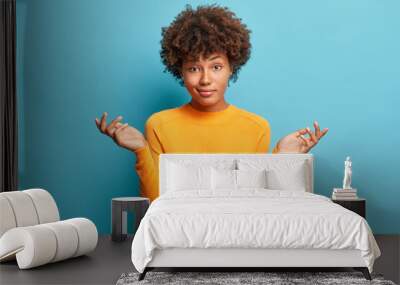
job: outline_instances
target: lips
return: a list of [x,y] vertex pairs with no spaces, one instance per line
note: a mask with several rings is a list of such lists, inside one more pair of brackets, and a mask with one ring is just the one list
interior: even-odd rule
[[200,95],[200,96],[205,97],[209,97],[216,91],[214,90],[201,90],[197,89],[197,90]]

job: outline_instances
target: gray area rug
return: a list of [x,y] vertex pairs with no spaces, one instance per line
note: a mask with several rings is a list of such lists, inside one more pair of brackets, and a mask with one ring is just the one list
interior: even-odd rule
[[121,275],[116,284],[121,285],[146,284],[155,284],[159,285],[168,284],[176,285],[193,284],[211,284],[215,285],[220,284],[226,285],[239,284],[265,284],[272,285],[280,284],[284,285],[299,284],[329,284],[327,285],[366,284],[395,285],[394,281],[384,280],[382,275],[371,274],[373,280],[369,281],[365,279],[361,272],[165,272],[149,271],[142,281],[138,281],[139,272],[125,273]]

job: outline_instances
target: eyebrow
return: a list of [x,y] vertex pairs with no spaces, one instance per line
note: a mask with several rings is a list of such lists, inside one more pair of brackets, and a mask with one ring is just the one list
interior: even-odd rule
[[[220,55],[217,55],[212,57],[208,59],[207,60],[207,61],[211,61],[218,58],[222,58],[221,57]],[[192,61],[188,61],[188,63],[195,63],[199,62],[194,60]]]
[[222,57],[219,55],[217,55],[209,59],[209,61],[213,60],[217,58],[218,58]]

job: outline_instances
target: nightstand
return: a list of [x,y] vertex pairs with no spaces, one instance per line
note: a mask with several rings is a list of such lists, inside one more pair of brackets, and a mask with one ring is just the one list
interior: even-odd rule
[[356,198],[358,199],[350,200],[345,200],[331,199],[333,202],[338,204],[345,208],[350,210],[356,213],[364,218],[366,218],[366,199],[362,198]]
[[127,211],[133,211],[135,214],[135,228],[133,233],[134,235],[150,204],[150,200],[148,198],[140,197],[121,197],[117,198],[113,198],[111,203],[112,211],[112,241],[122,241],[126,240],[127,236]]

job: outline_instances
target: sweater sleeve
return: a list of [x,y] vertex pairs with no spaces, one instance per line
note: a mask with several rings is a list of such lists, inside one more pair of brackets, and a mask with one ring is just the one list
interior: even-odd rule
[[[270,125],[269,125],[268,121],[265,121],[266,124],[264,132],[259,141],[257,149],[257,152],[262,153],[267,153],[269,150],[271,135]],[[278,153],[278,149],[277,144],[272,151],[273,154]]]
[[140,192],[141,196],[149,198],[151,202],[159,196],[159,154],[162,153],[162,146],[160,141],[156,134],[152,118],[150,117],[147,121],[145,127],[145,136],[147,142],[145,146],[135,151],[136,157],[136,163],[135,168],[140,180]]
[[263,133],[259,140],[257,148],[257,152],[260,153],[266,153],[269,151],[270,139],[271,136],[270,135],[271,133],[270,126],[267,120],[265,120],[264,123],[265,124]]

